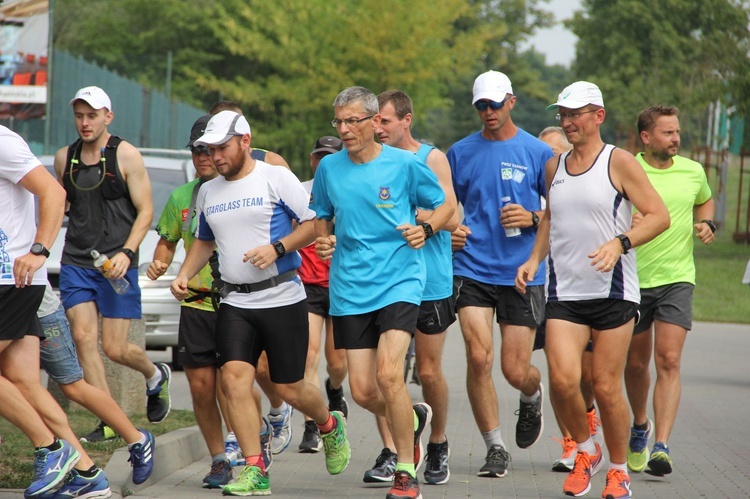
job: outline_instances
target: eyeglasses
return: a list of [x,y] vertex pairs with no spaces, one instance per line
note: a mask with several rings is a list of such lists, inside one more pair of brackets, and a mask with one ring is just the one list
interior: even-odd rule
[[568,119],[572,121],[585,114],[594,113],[598,110],[592,110],[588,111],[575,113],[559,113],[555,115],[555,119],[559,121],[564,121],[562,120]]
[[200,146],[191,146],[191,153],[194,155],[199,156],[202,154],[206,154],[204,155],[210,156],[210,153],[208,147],[204,145]]
[[375,115],[369,115],[362,118],[356,119],[358,118],[348,118],[343,120],[339,119],[333,119],[331,122],[331,126],[334,128],[339,128],[342,124],[346,124],[349,128],[362,122],[372,118]]
[[503,108],[508,98],[507,98],[499,102],[490,100],[481,100],[474,103],[474,107],[481,112],[485,111],[488,107],[493,110],[499,110]]

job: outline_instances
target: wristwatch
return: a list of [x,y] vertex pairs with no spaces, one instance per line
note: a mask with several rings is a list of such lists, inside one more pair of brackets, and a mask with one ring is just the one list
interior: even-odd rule
[[620,234],[616,236],[620,241],[623,250],[623,254],[628,254],[629,251],[632,247],[631,242],[629,238],[623,234]]
[[700,221],[703,223],[706,223],[709,227],[713,234],[714,233],[715,233],[717,229],[717,228],[713,221],[709,219],[705,219]]
[[424,222],[419,224],[419,225],[423,227],[425,234],[425,240],[426,240],[433,236],[434,232],[433,229],[429,223],[425,222]]
[[537,227],[539,223],[539,218],[535,211],[531,211],[532,219],[532,227]]
[[32,254],[37,255],[41,255],[47,258],[51,255],[49,251],[42,243],[36,242],[31,246],[30,251]]
[[282,258],[285,254],[286,250],[284,246],[280,241],[277,241],[272,243],[274,249],[276,253],[278,258]]
[[128,248],[123,248],[119,251],[125,254],[130,260],[132,263],[135,259],[135,253],[131,250]]

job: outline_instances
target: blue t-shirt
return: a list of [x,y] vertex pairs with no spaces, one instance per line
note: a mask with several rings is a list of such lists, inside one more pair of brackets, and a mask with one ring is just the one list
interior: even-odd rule
[[[536,236],[536,228],[532,227],[521,229],[521,235],[508,238],[500,221],[501,197],[510,196],[512,204],[519,204],[529,211],[541,210],[540,196],[545,195],[545,162],[554,155],[548,145],[519,128],[514,138],[502,141],[494,141],[484,138],[480,131],[468,136],[452,146],[447,155],[451,168],[454,188],[458,201],[463,205],[465,217],[463,222],[471,231],[464,248],[454,253],[453,268],[455,275],[466,277],[488,284],[507,286],[514,285],[517,268],[528,259]],[[543,262],[530,285],[544,285],[546,270]]]
[[432,210],[444,203],[445,197],[434,173],[412,153],[383,145],[381,154],[370,163],[356,164],[351,161],[346,150],[326,156],[319,165],[314,180],[311,206],[321,220],[335,220],[336,247],[331,262],[330,285],[330,314],[334,316],[355,315],[375,311],[397,302],[420,304],[425,283],[425,266],[423,252],[411,248],[396,227],[404,223],[414,224],[416,206]]
[[[444,299],[449,297],[453,294],[452,283],[453,274],[452,269],[452,255],[450,235],[446,230],[435,231],[434,236],[427,240],[423,249],[427,273],[425,286],[422,301],[431,301]],[[422,144],[415,154],[425,164],[429,155],[435,147],[427,144]]]

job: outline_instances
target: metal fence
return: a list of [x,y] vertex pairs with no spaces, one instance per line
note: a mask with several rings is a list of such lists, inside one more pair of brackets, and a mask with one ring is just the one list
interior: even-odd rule
[[[110,133],[117,135],[138,147],[177,149],[184,148],[191,124],[206,111],[170,99],[163,93],[143,86],[106,69],[64,52],[55,50],[51,61],[52,75],[48,96],[51,101],[49,114],[45,119],[23,120],[0,120],[0,123],[14,130],[27,140],[35,154],[52,154],[59,148],[76,141],[77,135],[69,102],[80,88],[94,84],[104,89],[110,97],[115,117],[108,129]],[[48,132],[45,121],[49,122]]]

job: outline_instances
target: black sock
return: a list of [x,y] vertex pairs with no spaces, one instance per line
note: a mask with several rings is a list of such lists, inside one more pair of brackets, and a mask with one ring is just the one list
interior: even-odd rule
[[635,424],[635,422],[633,428],[640,431],[644,431],[648,429],[648,419],[645,423],[641,424]]
[[98,473],[99,469],[96,465],[93,465],[92,467],[86,470],[81,470],[75,469],[77,470],[78,474],[85,478],[92,478]]
[[62,446],[61,440],[55,439],[52,444],[48,446],[42,447],[47,449],[50,451],[55,451],[59,450]]
[[595,406],[593,405],[587,409],[587,412],[590,413],[595,409]]

